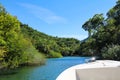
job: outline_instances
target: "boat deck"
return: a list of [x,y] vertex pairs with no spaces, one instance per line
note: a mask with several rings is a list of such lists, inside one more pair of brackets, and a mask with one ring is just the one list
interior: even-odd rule
[[[90,80],[88,77],[89,75],[93,76],[95,74],[99,76],[100,73],[97,70],[99,70],[100,71],[101,70],[101,74],[105,72],[105,73],[112,73],[109,75],[108,74],[104,74],[104,76],[111,76],[112,77],[111,75],[113,74],[113,72],[114,72],[114,74],[117,74],[113,76],[113,78],[115,78],[115,79],[111,79],[111,80],[118,80],[119,79],[120,80],[120,77],[118,76],[118,79],[115,78],[118,75],[117,73],[120,73],[120,69],[119,68],[120,68],[120,62],[119,61],[112,61],[112,60],[99,60],[94,62],[86,63],[85,64],[80,64],[80,65],[78,65],[71,67],[62,72],[57,78],[56,80]],[[100,80],[100,79],[98,79],[99,77],[97,79],[95,78],[94,79],[91,79],[91,80]],[[93,73],[94,73],[93,75],[91,73],[93,69]],[[105,69],[108,70],[107,72],[106,71],[104,71]],[[101,80],[107,80],[107,79],[101,79]],[[117,71],[117,69],[119,70]],[[88,79],[86,79],[87,77]],[[109,69],[109,68],[111,68]],[[109,70],[111,70],[109,71]],[[103,68],[104,68],[104,69]],[[102,69],[103,69],[103,70]],[[114,72],[115,71],[115,72]],[[91,77],[92,78],[92,77]],[[110,79],[109,80],[110,80]]]
[[100,68],[86,69],[77,69],[76,72],[76,77],[77,79],[75,80],[120,80],[120,67],[116,67],[118,68]]

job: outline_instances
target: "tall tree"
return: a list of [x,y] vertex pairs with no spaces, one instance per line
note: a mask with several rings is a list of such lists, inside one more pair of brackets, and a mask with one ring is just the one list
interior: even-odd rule
[[88,32],[89,37],[91,37],[92,34],[98,30],[98,28],[104,25],[104,19],[103,14],[95,14],[95,15],[83,24],[82,27],[85,31],[89,31]]
[[116,4],[113,8],[109,10],[107,14],[108,18],[108,20],[112,20],[110,19],[114,20],[114,23],[112,23],[116,25],[116,26],[120,25],[120,0],[118,0],[116,3]]

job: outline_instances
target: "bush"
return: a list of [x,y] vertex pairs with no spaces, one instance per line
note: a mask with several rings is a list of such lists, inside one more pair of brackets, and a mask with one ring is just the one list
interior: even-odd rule
[[25,52],[24,57],[23,64],[30,65],[37,65],[44,64],[45,63],[45,59],[43,55],[41,55],[43,54],[39,52],[32,46],[31,46],[26,50],[26,54]]
[[51,50],[48,56],[48,57],[53,58],[59,58],[63,56],[59,53]]
[[112,44],[113,45],[108,45],[108,46],[103,48],[101,52],[102,52],[102,57],[105,59],[116,60],[120,60],[120,45],[116,45]]

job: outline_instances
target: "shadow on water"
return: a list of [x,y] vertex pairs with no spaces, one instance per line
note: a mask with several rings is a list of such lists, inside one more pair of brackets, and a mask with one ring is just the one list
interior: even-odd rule
[[24,68],[20,68],[13,70],[7,70],[9,71],[2,73],[1,71],[0,80],[29,80],[29,78],[32,72],[35,68],[36,67],[22,67]]
[[0,76],[3,76],[16,74],[18,73],[19,69],[1,69],[0,72]]

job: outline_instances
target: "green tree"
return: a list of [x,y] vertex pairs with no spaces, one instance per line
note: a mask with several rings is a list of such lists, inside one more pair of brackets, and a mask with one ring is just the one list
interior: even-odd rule
[[[113,57],[116,57],[118,61],[119,60],[119,55],[118,54],[119,50],[118,49],[119,47],[117,46],[117,49],[116,47],[116,45],[119,45],[120,45],[120,0],[118,0],[116,4],[113,8],[109,10],[107,14],[107,18],[105,20],[104,17],[103,18],[102,14],[99,14],[92,17],[94,18],[90,18],[82,27],[84,27],[82,28],[88,31],[90,35],[90,37],[86,39],[81,43],[80,48],[80,52],[84,55],[91,55],[91,53],[98,56],[103,58],[110,59],[111,56],[111,59],[116,59]],[[115,46],[109,46],[107,45],[111,45],[111,44],[115,45]],[[105,48],[105,50],[104,51],[101,49]],[[118,56],[114,56],[117,55],[118,55]],[[92,36],[91,34],[92,32]]]
[[[31,40],[26,37],[26,39],[23,35],[21,31],[19,19],[18,21],[17,17],[15,17],[11,15],[5,11],[5,8],[0,5],[0,60],[1,64],[3,67],[12,68],[18,67],[20,64],[24,64],[29,62],[30,63],[34,63],[38,62],[36,63],[40,62],[38,63],[42,62],[43,58],[42,57],[32,45]],[[31,49],[31,54],[29,50]],[[30,58],[31,57],[33,58]]]
[[102,51],[103,55],[102,53],[103,58],[107,59],[116,60],[120,60],[120,45],[115,45],[111,44],[113,45],[108,45],[108,46],[103,48]]
[[24,36],[29,38],[30,40],[31,38],[32,43],[38,51],[43,53],[46,57],[55,57],[57,55],[59,58],[58,54],[53,54],[55,53],[59,53],[64,56],[73,56],[77,54],[77,51],[76,51],[78,48],[80,44],[80,41],[72,38],[63,38],[53,37],[45,34],[33,29],[27,25],[23,24],[21,24],[22,34],[23,32]]
[[103,14],[95,14],[95,15],[83,24],[82,27],[85,31],[89,31],[88,32],[89,37],[91,37],[92,34],[98,30],[98,28],[104,25],[104,19]]
[[116,3],[116,4],[113,8],[109,10],[107,14],[109,20],[110,19],[114,19],[115,20],[114,24],[117,26],[120,25],[120,0],[118,0]]

